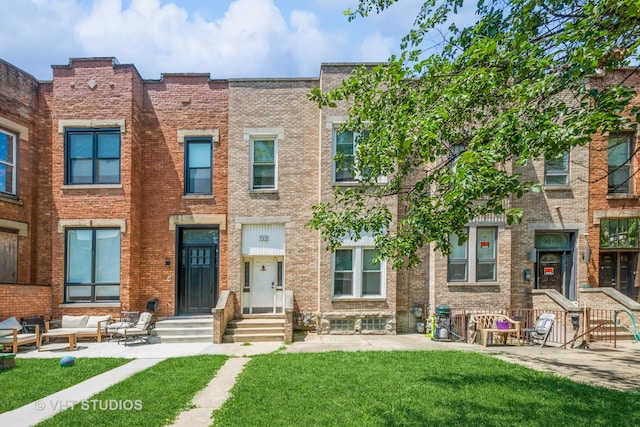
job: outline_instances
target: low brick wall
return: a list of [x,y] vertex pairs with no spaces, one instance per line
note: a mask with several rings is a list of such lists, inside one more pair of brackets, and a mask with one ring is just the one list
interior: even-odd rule
[[0,283],[0,321],[10,317],[16,317],[17,319],[29,317],[37,317],[42,316],[46,319],[50,319],[52,315],[52,294],[50,285],[28,284],[4,284]]

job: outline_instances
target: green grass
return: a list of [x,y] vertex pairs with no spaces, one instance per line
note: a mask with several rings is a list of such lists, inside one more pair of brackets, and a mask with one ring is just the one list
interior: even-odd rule
[[214,414],[215,426],[274,426],[297,425],[326,426],[529,426],[640,426],[640,393],[617,391],[575,383],[570,380],[505,362],[487,355],[463,352],[398,352],[343,352],[284,354],[278,353],[256,356],[247,364],[231,392],[233,396]]
[[16,367],[0,371],[0,388],[2,396],[0,400],[0,413],[12,410],[40,399],[130,361],[130,359],[114,358],[77,358],[73,367],[60,367],[58,358],[52,359],[30,359],[16,358]]
[[[181,411],[192,407],[193,396],[209,382],[226,360],[227,356],[215,355],[202,355],[167,359],[91,397],[84,405],[80,403],[73,408],[60,413],[37,425],[42,426],[161,426],[170,424]],[[112,401],[116,402],[114,408],[123,407],[124,409],[109,409]]]

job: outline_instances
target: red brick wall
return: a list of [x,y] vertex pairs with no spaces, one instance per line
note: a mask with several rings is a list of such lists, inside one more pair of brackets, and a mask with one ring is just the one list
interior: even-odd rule
[[[589,168],[590,174],[589,201],[588,244],[591,251],[591,257],[588,267],[588,285],[597,288],[599,284],[600,232],[599,216],[605,211],[604,217],[640,217],[640,200],[637,195],[640,194],[640,176],[637,172],[640,165],[640,156],[637,151],[640,141],[638,133],[634,131],[635,138],[634,145],[636,152],[631,164],[631,169],[634,174],[631,180],[631,197],[615,198],[608,197],[608,139],[607,135],[595,134],[592,138],[590,144],[590,157]],[[629,86],[640,87],[640,72],[629,69],[624,69],[598,77],[592,79],[591,84],[596,88],[601,88],[624,79],[624,84]],[[629,108],[640,105],[640,95],[636,95],[632,100]],[[636,275],[636,281],[640,279],[640,276]]]
[[[37,280],[33,273],[32,252],[35,248],[35,228],[32,223],[33,217],[38,212],[34,208],[36,200],[35,189],[38,170],[32,166],[38,164],[39,149],[37,127],[37,97],[38,85],[35,78],[21,70],[5,62],[0,60],[0,120],[0,128],[18,135],[16,158],[18,162],[17,179],[17,196],[0,195],[0,220],[8,221],[27,225],[26,232],[21,233],[18,239],[18,266],[17,283],[31,283]],[[6,225],[0,227],[6,228],[10,231],[18,231]]]
[[19,319],[23,317],[35,317],[44,316],[47,320],[51,318],[52,314],[51,293],[51,287],[44,285],[20,285],[0,284],[0,321],[4,320],[9,317],[15,317]]
[[[150,298],[158,298],[160,302],[159,309],[162,314],[171,315],[175,313],[176,273],[176,230],[169,227],[170,215],[208,215],[215,214],[226,215],[228,202],[227,180],[228,146],[228,85],[226,81],[210,81],[208,75],[165,75],[160,82],[145,82],[143,125],[144,133],[143,140],[141,176],[143,190],[140,200],[145,212],[141,219],[140,249],[143,256],[140,261],[139,302],[143,302]],[[184,196],[184,143],[178,142],[178,130],[218,129],[220,141],[213,144],[213,196]],[[227,277],[227,223],[220,223],[219,258],[219,284],[221,289],[226,289]],[[170,260],[171,266],[164,265],[166,259]]]

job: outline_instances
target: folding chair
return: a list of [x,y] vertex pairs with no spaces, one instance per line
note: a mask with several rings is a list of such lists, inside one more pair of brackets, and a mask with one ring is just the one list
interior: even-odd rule
[[554,324],[555,320],[555,315],[550,313],[542,313],[536,320],[535,324],[533,328],[524,328],[523,332],[528,334],[530,343],[535,341],[540,342],[540,347],[544,347],[548,339],[551,330]]

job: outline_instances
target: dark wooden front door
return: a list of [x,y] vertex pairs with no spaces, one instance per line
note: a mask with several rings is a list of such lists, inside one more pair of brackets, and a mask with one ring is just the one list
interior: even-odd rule
[[178,294],[178,314],[210,314],[217,299],[218,289],[218,229],[189,229],[185,228],[179,231],[179,267]]
[[564,296],[571,299],[575,298],[570,291],[569,280],[571,256],[569,252],[565,251],[539,251],[538,256],[537,269],[536,273],[537,289],[552,289],[556,290]]
[[615,288],[625,295],[635,300],[638,296],[637,287],[635,287],[635,279],[637,267],[637,254],[633,252],[603,252],[600,256],[600,269],[599,286],[609,286]]

